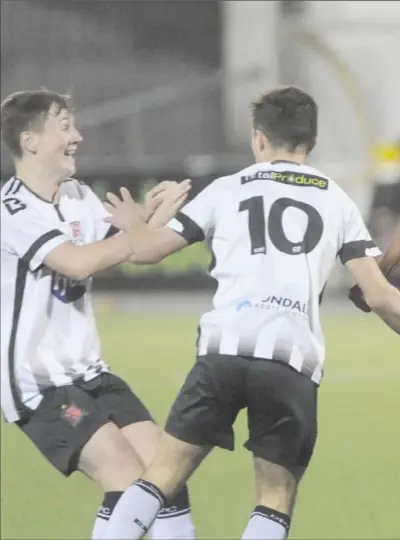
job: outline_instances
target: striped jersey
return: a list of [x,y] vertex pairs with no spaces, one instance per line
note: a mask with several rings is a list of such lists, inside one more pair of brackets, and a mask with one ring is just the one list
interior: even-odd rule
[[70,384],[77,379],[89,380],[108,368],[100,358],[100,345],[91,300],[91,279],[75,281],[53,271],[44,265],[44,260],[49,253],[64,242],[71,241],[78,245],[104,239],[111,228],[103,219],[106,213],[101,202],[89,187],[71,178],[62,184],[58,203],[54,204],[42,199],[16,178],[12,178],[3,187],[1,191],[1,408],[7,421],[12,422],[22,418],[25,412],[35,409],[41,401],[43,391],[50,387]]
[[212,251],[210,274],[217,282],[217,289],[213,301],[213,310],[203,315],[200,321],[197,346],[199,356],[213,353],[261,358],[284,362],[319,384],[322,376],[325,353],[324,339],[320,319],[320,303],[325,286],[338,255],[343,264],[355,258],[380,255],[380,251],[373,243],[357,207],[336,183],[313,167],[284,161],[258,163],[230,176],[218,178],[185,206],[168,225],[191,244],[206,239]]

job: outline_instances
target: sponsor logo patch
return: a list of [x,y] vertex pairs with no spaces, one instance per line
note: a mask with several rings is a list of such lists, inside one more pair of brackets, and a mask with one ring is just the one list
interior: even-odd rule
[[297,174],[292,171],[257,171],[254,175],[241,177],[241,184],[246,184],[254,181],[269,180],[283,184],[306,187],[314,187],[323,190],[327,190],[329,186],[329,181],[325,178],[307,174]]

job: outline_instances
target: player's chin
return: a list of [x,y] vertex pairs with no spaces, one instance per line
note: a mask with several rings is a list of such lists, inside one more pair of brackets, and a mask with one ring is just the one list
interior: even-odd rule
[[75,174],[76,170],[75,158],[72,156],[65,156],[64,160],[63,161],[63,172],[66,178]]

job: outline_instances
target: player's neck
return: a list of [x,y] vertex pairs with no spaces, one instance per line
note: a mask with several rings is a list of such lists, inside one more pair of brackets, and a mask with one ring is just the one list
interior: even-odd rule
[[307,160],[307,155],[301,152],[290,152],[283,150],[278,150],[274,151],[271,151],[263,153],[259,156],[258,163],[269,162],[280,162],[278,161],[295,163],[301,165],[305,164]]
[[59,194],[59,188],[64,179],[57,177],[41,166],[36,164],[28,163],[25,161],[21,161],[15,165],[15,176],[20,180],[32,191],[41,198],[49,202],[57,203]]

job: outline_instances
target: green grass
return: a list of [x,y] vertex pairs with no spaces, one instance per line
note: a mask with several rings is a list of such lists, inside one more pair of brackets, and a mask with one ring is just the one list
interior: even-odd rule
[[[301,487],[291,534],[292,538],[326,539],[375,538],[400,538],[399,510],[400,506],[400,348],[399,337],[371,316],[342,315],[325,318],[328,354],[326,376],[320,391],[319,438],[313,460]],[[83,539],[89,537],[100,494],[86,479],[76,473],[67,481],[49,465],[17,428],[2,424],[1,445],[2,539],[53,538]],[[160,422],[164,420],[177,390],[193,361],[196,319],[192,317],[170,316],[131,316],[104,310],[98,314],[105,357],[119,374],[126,379],[143,399]],[[217,450],[208,459],[190,482],[193,511],[199,538],[239,538],[254,504],[252,466],[249,453],[240,446],[245,439],[245,420],[242,415],[236,425],[236,453],[230,453]]]

